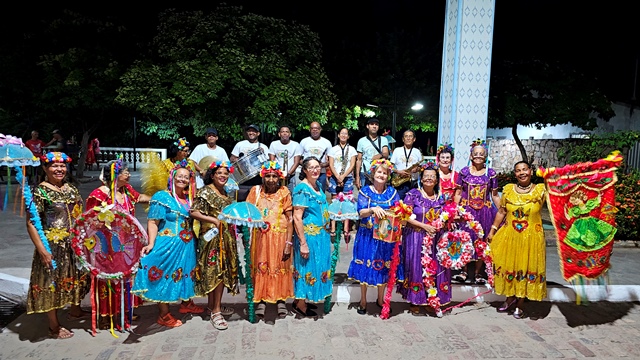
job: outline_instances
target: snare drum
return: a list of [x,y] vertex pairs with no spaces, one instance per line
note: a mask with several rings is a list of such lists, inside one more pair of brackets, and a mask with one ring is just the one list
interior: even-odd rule
[[241,184],[251,179],[260,173],[263,163],[269,159],[267,154],[264,153],[262,148],[258,148],[250,151],[244,156],[232,164],[234,168],[234,173],[230,175],[236,182],[237,184]]

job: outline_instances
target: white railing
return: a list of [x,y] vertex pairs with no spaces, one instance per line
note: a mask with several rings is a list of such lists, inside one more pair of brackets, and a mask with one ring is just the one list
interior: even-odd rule
[[626,160],[627,162],[627,168],[629,171],[633,169],[638,170],[640,170],[640,142],[636,142],[634,146],[630,149]]
[[156,156],[159,160],[163,160],[167,158],[167,150],[158,148],[139,148],[135,148],[121,147],[104,147],[100,146],[100,153],[98,156],[100,163],[103,164],[111,160],[115,159],[117,154],[123,154],[123,161],[126,162],[129,168],[133,169],[135,164],[136,168],[143,168],[151,162],[153,156]]

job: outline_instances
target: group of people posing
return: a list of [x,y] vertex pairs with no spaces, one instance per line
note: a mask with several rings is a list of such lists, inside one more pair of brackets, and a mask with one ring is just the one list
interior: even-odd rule
[[[531,184],[532,169],[525,161],[514,164],[517,183],[506,185],[500,198],[495,170],[486,167],[487,151],[485,141],[474,141],[470,148],[469,164],[459,172],[453,171],[454,149],[446,143],[438,148],[436,162],[424,161],[419,149],[413,147],[415,135],[410,129],[403,133],[403,145],[390,154],[388,140],[377,135],[378,119],[367,121],[367,135],[358,141],[357,149],[349,145],[349,129],[340,129],[336,146],[320,136],[320,123],[310,124],[310,136],[299,143],[291,140],[290,128],[283,126],[277,131],[280,138],[268,147],[258,141],[260,129],[252,124],[244,130],[246,139],[234,146],[230,159],[217,143],[217,129],[206,129],[205,143],[190,151],[190,145],[183,137],[172,144],[166,164],[167,188],[149,195],[140,194],[129,185],[130,173],[120,159],[105,164],[101,185],[87,198],[86,209],[110,206],[134,214],[136,203],[149,203],[147,230],[149,243],[142,248],[138,272],[128,282],[127,309],[132,309],[144,300],[158,303],[158,324],[172,328],[183,324],[171,314],[169,304],[180,302],[179,313],[209,313],[212,326],[222,331],[228,327],[227,319],[235,310],[221,303],[225,288],[230,295],[239,293],[241,234],[250,235],[251,276],[256,316],[264,317],[267,304],[275,304],[279,318],[289,315],[286,300],[293,299],[292,310],[301,317],[317,317],[319,304],[331,296],[333,288],[332,247],[338,246],[340,236],[350,241],[350,226],[345,221],[344,234],[336,234],[335,221],[329,215],[333,203],[345,203],[341,211],[352,213],[356,231],[348,277],[361,285],[361,298],[356,308],[358,314],[367,314],[367,287],[377,287],[376,305],[382,309],[391,272],[395,274],[397,290],[409,304],[411,313],[434,312],[431,300],[436,295],[441,306],[451,302],[451,269],[438,261],[436,243],[450,229],[436,225],[441,213],[452,206],[465,209],[484,228],[484,240],[470,231],[472,239],[490,241],[495,279],[495,293],[507,296],[499,311],[512,313],[517,319],[524,316],[524,298],[541,301],[546,295],[545,252],[540,210],[544,200],[544,185]],[[70,304],[69,321],[88,316],[78,306],[89,290],[89,274],[79,270],[70,243],[73,221],[84,210],[79,192],[67,179],[66,154],[50,153],[42,158],[45,178],[32,192],[50,249],[46,247],[33,220],[26,225],[35,247],[27,313],[48,313],[50,337],[68,338],[74,334],[59,324],[56,310]],[[377,239],[378,224],[400,200],[414,212],[401,229],[400,263],[391,271],[395,243]],[[257,147],[269,154],[255,178],[240,185],[247,187],[242,200],[228,185],[235,163]],[[258,207],[265,225],[257,230],[221,220],[220,212],[235,201],[245,201]],[[121,309],[116,291],[99,291],[104,327]],[[425,265],[424,237],[432,238],[430,256],[437,266]],[[472,282],[485,284],[480,262],[476,263]],[[469,280],[467,269],[461,269],[454,278],[461,283]],[[192,302],[194,297],[207,297],[207,309]],[[426,286],[425,273],[432,274],[432,286]],[[136,320],[132,310],[126,318]],[[461,230],[467,226],[458,219]],[[111,286],[102,282],[97,288]]]

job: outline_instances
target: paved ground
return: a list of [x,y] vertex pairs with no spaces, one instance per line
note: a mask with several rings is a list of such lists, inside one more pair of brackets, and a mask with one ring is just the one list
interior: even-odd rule
[[[63,324],[77,332],[71,340],[52,340],[47,338],[46,319],[44,315],[21,315],[9,324],[0,335],[0,359],[184,359],[213,357],[269,359],[361,359],[371,356],[384,359],[401,357],[412,358],[462,359],[485,358],[640,358],[637,340],[640,336],[639,286],[640,282],[640,249],[633,244],[615,246],[610,275],[611,286],[603,298],[614,300],[575,305],[572,288],[566,284],[559,272],[556,247],[547,247],[547,268],[549,283],[549,300],[541,303],[527,303],[528,319],[517,320],[507,314],[496,314],[499,297],[488,294],[460,307],[454,308],[441,319],[426,316],[414,317],[407,312],[407,305],[394,296],[392,307],[394,313],[389,320],[380,320],[379,310],[373,303],[369,305],[369,314],[361,317],[349,305],[359,299],[359,290],[344,279],[351,252],[343,243],[336,278],[335,302],[332,312],[317,319],[297,319],[293,316],[276,321],[274,308],[269,307],[265,321],[254,324],[248,322],[243,294],[233,297],[225,295],[224,302],[232,305],[238,310],[230,319],[228,331],[217,331],[202,317],[184,317],[186,325],[175,329],[166,329],[155,324],[157,310],[155,305],[146,305],[137,309],[141,317],[133,333],[122,333],[117,340],[104,330],[94,338],[87,332],[90,323],[65,321],[66,310],[60,312]],[[25,219],[7,210],[0,217],[0,292],[4,294],[12,286],[28,278],[33,249],[24,229]],[[486,289],[474,286],[454,286],[454,305]],[[81,184],[80,191],[84,197],[99,184],[95,181]],[[144,221],[146,213],[140,208],[139,218]],[[133,183],[136,187],[140,180],[134,174]],[[174,315],[178,316],[177,308],[173,308]]]

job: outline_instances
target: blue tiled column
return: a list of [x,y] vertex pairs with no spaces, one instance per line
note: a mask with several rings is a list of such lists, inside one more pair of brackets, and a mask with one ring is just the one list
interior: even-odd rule
[[495,0],[447,0],[443,52],[439,118],[438,135],[438,143],[453,143],[456,151],[455,167],[457,171],[467,165],[469,144],[475,139],[486,137],[494,23],[495,7]]

